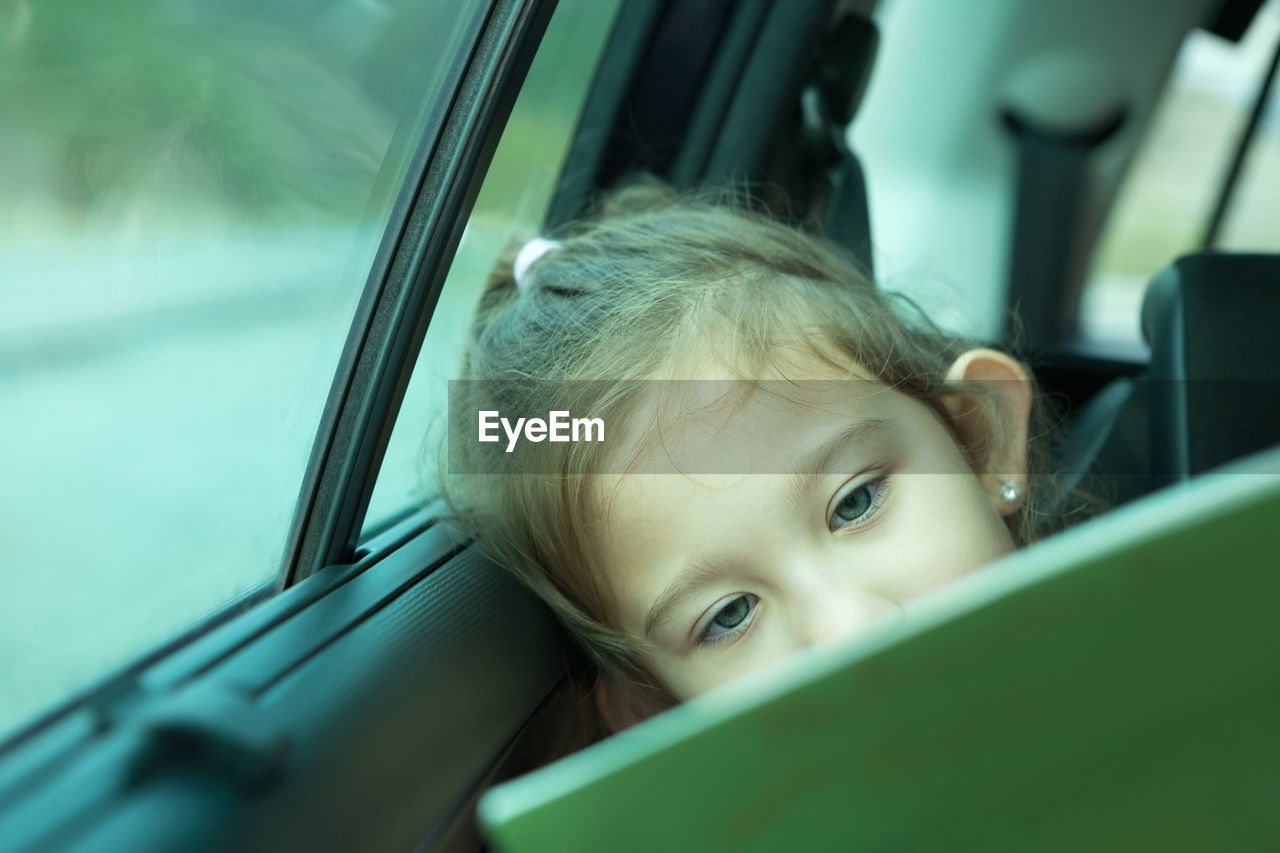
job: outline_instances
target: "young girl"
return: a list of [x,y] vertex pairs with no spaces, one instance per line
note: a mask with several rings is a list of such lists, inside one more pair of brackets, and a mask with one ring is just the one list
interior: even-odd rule
[[451,394],[452,435],[474,435],[479,411],[545,415],[552,408],[601,421],[604,441],[524,442],[522,461],[513,461],[510,442],[450,441],[450,495],[465,529],[550,605],[596,667],[595,697],[606,727],[614,730],[780,659],[798,649],[853,633],[904,603],[1043,535],[1050,521],[1039,511],[1049,480],[1041,475],[1039,404],[1026,369],[1010,356],[947,336],[918,316],[906,315],[838,250],[811,236],[744,209],[676,198],[647,184],[616,193],[598,217],[570,229],[559,241],[534,240],[496,273],[482,299],[462,375]]

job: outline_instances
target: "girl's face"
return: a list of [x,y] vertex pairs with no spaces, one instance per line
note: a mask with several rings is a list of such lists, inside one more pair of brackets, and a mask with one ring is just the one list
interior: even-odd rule
[[[804,647],[847,636],[899,606],[1013,550],[1014,544],[1003,517],[1018,507],[999,498],[1000,482],[1024,477],[1025,431],[1004,430],[1006,439],[1022,445],[996,459],[1006,473],[978,475],[971,469],[951,430],[935,410],[915,398],[873,382],[842,382],[840,394],[825,393],[819,405],[778,405],[777,398],[757,394],[719,419],[683,418],[675,445],[668,439],[642,452],[638,473],[622,475],[610,484],[602,554],[620,628],[653,644],[652,670],[676,698],[682,701],[772,663]],[[688,463],[713,444],[718,459],[769,459],[766,470],[796,472],[691,474]],[[1030,386],[1017,363],[992,352],[1012,365],[1024,388],[999,389],[995,396],[1017,417],[1022,390],[1029,408]],[[974,429],[975,417],[959,416],[957,430]]]

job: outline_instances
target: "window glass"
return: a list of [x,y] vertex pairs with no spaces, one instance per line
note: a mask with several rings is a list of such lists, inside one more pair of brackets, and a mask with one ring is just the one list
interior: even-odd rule
[[560,0],[519,96],[486,177],[431,321],[373,492],[364,528],[368,532],[436,492],[434,476],[442,447],[448,378],[455,378],[461,351],[481,289],[498,258],[513,240],[535,236],[543,219],[620,0]]
[[[1276,82],[1269,95],[1254,136],[1243,163],[1238,182],[1228,204],[1215,248],[1226,250],[1280,252],[1280,81]],[[1270,5],[1270,20],[1276,41],[1280,41],[1280,2]]]
[[[1197,29],[1185,40],[1145,138],[1119,193],[1099,245],[1081,304],[1081,328],[1087,338],[1140,341],[1139,310],[1143,293],[1152,276],[1182,254],[1200,249],[1220,190],[1280,32],[1280,2],[1269,0],[1238,44]],[[1216,248],[1278,251],[1280,245],[1280,113],[1274,92],[1250,150],[1226,216]]]
[[14,0],[0,8],[0,320],[0,577],[0,735],[37,711],[85,686],[277,573],[304,469],[353,312],[430,104],[437,102],[477,24],[480,3],[421,3],[410,0],[114,0]]

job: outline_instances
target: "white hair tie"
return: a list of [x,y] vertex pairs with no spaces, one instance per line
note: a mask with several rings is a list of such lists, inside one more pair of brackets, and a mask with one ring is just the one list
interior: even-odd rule
[[529,288],[529,271],[538,261],[548,253],[561,247],[561,242],[540,237],[535,237],[525,244],[517,255],[513,265],[513,275],[517,289],[523,292]]

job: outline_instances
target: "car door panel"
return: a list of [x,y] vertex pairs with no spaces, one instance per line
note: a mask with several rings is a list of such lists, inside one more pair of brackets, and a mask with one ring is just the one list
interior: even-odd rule
[[[27,747],[26,771],[0,791],[0,838],[18,848],[73,845],[116,850],[146,837],[149,849],[189,849],[194,838],[211,847],[249,849],[331,846],[401,850],[451,826],[463,794],[473,789],[564,675],[567,645],[563,633],[545,606],[472,547],[459,550],[460,536],[417,515],[405,523],[419,531],[395,550],[351,567],[333,567],[346,578],[313,600],[305,583],[275,599],[284,611],[295,597],[307,603],[243,644],[231,644],[214,664],[193,654],[199,676],[176,678],[172,661],[143,676],[149,694],[136,705],[117,709],[117,720],[105,731],[85,732],[85,717],[69,717]],[[79,750],[65,742],[79,738]]]

